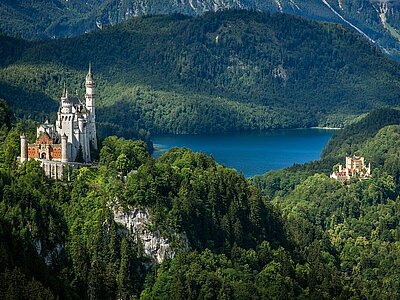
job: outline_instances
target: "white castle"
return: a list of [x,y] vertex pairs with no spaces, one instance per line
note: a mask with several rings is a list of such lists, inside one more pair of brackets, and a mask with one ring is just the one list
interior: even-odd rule
[[20,160],[22,164],[29,159],[34,159],[40,161],[46,175],[56,178],[61,178],[64,170],[65,166],[70,165],[74,167],[84,163],[88,164],[92,162],[91,154],[93,150],[97,150],[96,124],[95,121],[95,83],[93,79],[93,73],[89,64],[89,70],[86,76],[85,86],[86,90],[85,97],[85,102],[81,101],[77,96],[70,96],[66,87],[64,87],[61,99],[60,107],[58,111],[56,124],[44,123],[37,128],[37,138],[34,144],[27,144],[27,139],[23,134],[21,137],[21,153]]
[[371,177],[371,164],[366,165],[364,157],[359,157],[354,155],[352,156],[346,156],[346,165],[344,168],[341,164],[337,165],[337,169],[329,177],[346,184],[349,183],[350,179],[353,178],[363,179],[367,179]]

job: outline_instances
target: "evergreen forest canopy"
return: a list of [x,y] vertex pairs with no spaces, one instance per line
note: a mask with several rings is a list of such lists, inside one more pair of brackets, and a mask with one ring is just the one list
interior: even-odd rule
[[[288,299],[399,299],[400,213],[400,135],[399,110],[383,109],[374,112],[336,134],[321,161],[272,172],[249,181],[235,171],[217,164],[211,157],[185,149],[173,149],[157,159],[150,158],[145,142],[109,137],[102,141],[99,166],[74,171],[70,182],[55,181],[46,177],[38,162],[30,161],[19,168],[16,158],[19,153],[19,137],[22,131],[34,136],[34,124],[27,121],[11,126],[9,109],[0,101],[1,140],[0,152],[0,299],[116,299]],[[131,211],[136,208],[147,209],[151,215],[151,230],[169,238],[177,254],[158,265],[143,253],[143,244],[135,241],[135,235],[115,220],[116,210]],[[373,163],[373,177],[368,180],[351,182],[347,187],[324,174],[328,156],[336,152],[338,156],[349,147]],[[174,233],[185,233],[188,243],[178,239]]]
[[74,38],[40,42],[29,42],[0,35],[0,95],[13,109],[17,116],[42,120],[48,115],[54,118],[63,84],[67,83],[70,89],[82,95],[84,78],[89,60],[93,63],[99,95],[98,106],[99,133],[104,137],[113,134],[144,138],[147,130],[153,133],[213,133],[318,126],[340,127],[355,116],[379,107],[398,105],[400,72],[398,64],[388,59],[376,48],[360,36],[336,24],[313,22],[287,15],[242,11],[207,13],[199,18],[179,15],[135,18],[126,23]]
[[114,25],[140,15],[169,15],[175,13],[179,13],[187,15],[201,15],[208,11],[236,9],[270,12],[277,12],[300,16],[313,20],[327,21],[339,23],[353,29],[344,19],[363,31],[389,54],[399,58],[400,36],[399,32],[400,24],[400,11],[398,1],[376,0],[329,0],[325,1],[317,0],[278,0],[203,0],[199,1],[185,0],[87,0],[83,2],[79,0],[37,0],[33,1],[15,0],[3,0],[0,4],[0,30],[8,34],[28,39],[50,39],[75,36],[83,34],[90,31],[99,30],[108,24]]

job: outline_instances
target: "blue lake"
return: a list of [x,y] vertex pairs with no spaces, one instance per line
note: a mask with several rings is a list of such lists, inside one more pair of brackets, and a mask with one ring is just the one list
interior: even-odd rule
[[173,147],[185,147],[197,152],[203,152],[212,155],[218,163],[219,163],[243,173],[247,178],[258,174],[262,174],[270,170],[280,169],[291,166],[296,163],[302,163],[314,160],[319,159],[321,152],[334,132],[334,130],[314,129],[295,129],[293,130],[273,130],[261,133],[247,133],[215,135],[168,135],[152,136],[155,150],[154,157],[157,157],[168,150]]

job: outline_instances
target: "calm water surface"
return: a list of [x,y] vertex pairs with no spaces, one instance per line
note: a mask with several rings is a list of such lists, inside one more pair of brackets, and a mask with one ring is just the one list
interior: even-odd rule
[[157,157],[173,147],[186,147],[196,152],[200,151],[208,154],[212,154],[216,161],[219,163],[243,173],[247,178],[258,174],[262,174],[270,170],[279,169],[291,166],[295,163],[302,163],[314,160],[319,159],[321,152],[334,132],[333,130],[315,129],[296,129],[294,130],[274,130],[262,133],[247,133],[215,135],[170,135],[152,136],[155,150],[154,157]]

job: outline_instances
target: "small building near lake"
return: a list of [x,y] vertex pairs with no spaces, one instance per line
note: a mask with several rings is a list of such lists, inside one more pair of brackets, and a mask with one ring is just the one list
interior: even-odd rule
[[352,156],[346,156],[346,163],[344,167],[340,164],[338,165],[336,170],[329,177],[346,184],[353,178],[357,178],[361,180],[371,178],[371,167],[370,163],[366,166],[364,157],[359,157],[354,155]]

